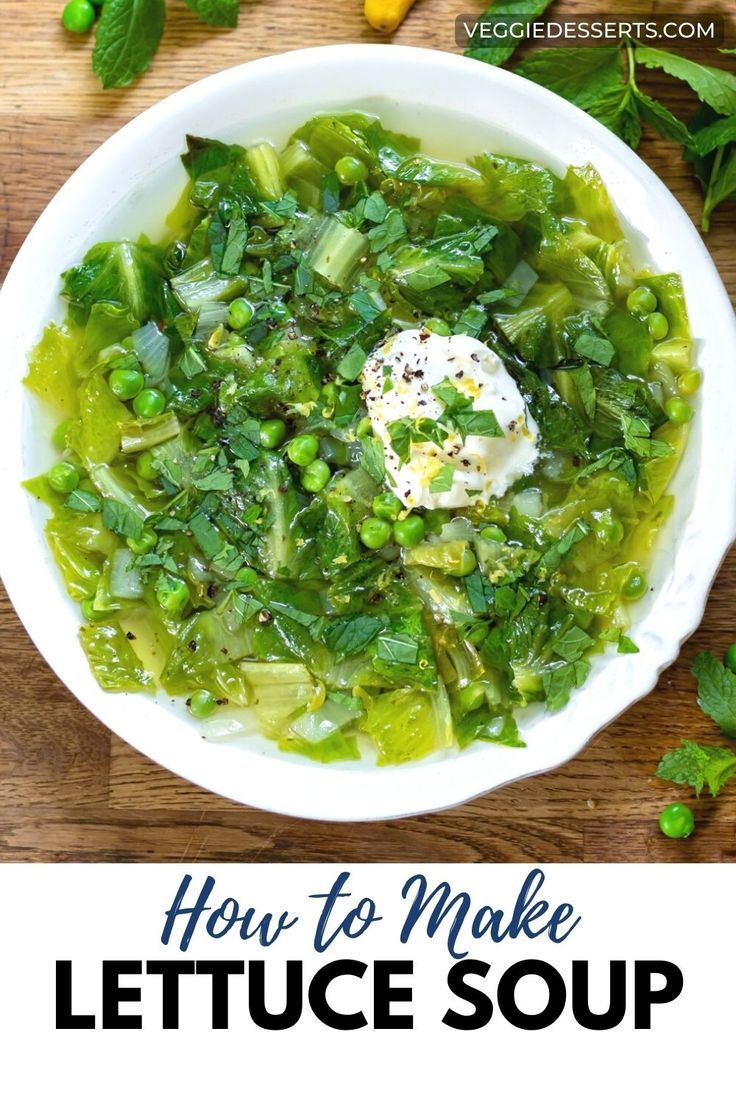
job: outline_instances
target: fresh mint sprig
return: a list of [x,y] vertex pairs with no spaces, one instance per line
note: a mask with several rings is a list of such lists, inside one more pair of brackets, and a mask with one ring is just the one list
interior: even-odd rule
[[[681,785],[692,786],[698,798],[706,785],[712,796],[716,797],[724,785],[736,772],[736,750],[722,746],[706,746],[684,739],[680,747],[669,752],[662,758],[656,772],[658,778]],[[695,656],[692,669],[697,682],[699,706],[719,727],[727,736],[736,737],[736,674],[728,665],[721,663],[712,652],[704,651]]]
[[[128,86],[148,69],[160,43],[164,28],[166,13],[165,0],[104,0],[95,32],[95,44],[92,56],[92,68],[105,88]],[[239,0],[184,0],[187,7],[204,23],[210,26],[233,28],[238,24]],[[81,5],[90,11],[88,18],[70,18],[70,4],[65,8],[62,22],[66,29],[77,33],[89,31],[94,24],[94,12],[91,5]]]

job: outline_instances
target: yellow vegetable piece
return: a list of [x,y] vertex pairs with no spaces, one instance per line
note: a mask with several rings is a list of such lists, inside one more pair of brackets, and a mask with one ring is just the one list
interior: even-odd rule
[[388,33],[395,31],[403,21],[415,0],[365,0],[364,12],[366,20],[374,29]]

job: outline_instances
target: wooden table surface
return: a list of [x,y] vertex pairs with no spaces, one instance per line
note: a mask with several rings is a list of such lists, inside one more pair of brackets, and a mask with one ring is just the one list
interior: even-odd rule
[[[651,780],[659,757],[683,737],[715,739],[715,729],[697,708],[689,665],[697,650],[710,647],[720,655],[736,633],[736,555],[731,555],[718,576],[703,624],[654,692],[594,740],[577,759],[549,775],[529,779],[449,812],[389,823],[334,825],[288,819],[239,806],[182,781],[143,757],[109,732],[79,704],[40,658],[3,594],[0,603],[0,861],[160,861],[231,860],[254,861],[733,861],[736,857],[736,784],[716,801],[702,798],[697,808],[698,830],[689,841],[666,841],[657,830],[657,814],[676,789]],[[57,18],[63,0],[0,0],[0,275],[4,275],[26,233],[56,190],[94,148],[139,111],[195,79],[242,61],[300,46],[379,39],[363,23],[360,0],[252,0],[243,4],[240,29],[230,33],[202,28],[179,0],[171,0],[165,37],[150,72],[131,89],[102,93],[88,66],[89,39],[64,35]],[[394,41],[454,51],[453,22],[460,0],[420,0]],[[639,151],[694,217],[699,210],[700,192],[674,146],[648,134]],[[732,205],[716,214],[707,242],[730,292],[736,291]],[[643,84],[686,117],[693,103],[668,80],[648,73]],[[556,11],[570,13],[578,5],[567,0]],[[719,3],[686,4],[712,11]],[[650,10],[633,2],[626,9]],[[666,11],[683,7],[668,1]],[[481,10],[478,0],[464,7]]]

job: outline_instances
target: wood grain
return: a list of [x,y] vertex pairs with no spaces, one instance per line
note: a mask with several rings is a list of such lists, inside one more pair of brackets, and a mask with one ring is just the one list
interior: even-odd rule
[[[4,595],[0,598],[0,861],[312,860],[357,861],[735,861],[736,787],[716,801],[703,798],[698,806],[698,832],[687,842],[666,841],[658,832],[656,819],[661,806],[675,796],[674,789],[651,779],[660,755],[683,737],[713,739],[716,732],[696,706],[689,666],[696,651],[708,647],[721,654],[736,633],[736,555],[731,555],[720,572],[701,628],[652,694],[591,743],[577,759],[547,776],[529,779],[450,812],[390,823],[334,825],[291,820],[238,806],[169,775],[110,734],[75,701],[37,654]],[[380,40],[362,21],[360,0],[252,0],[243,4],[241,26],[235,33],[202,28],[182,3],[172,0],[163,43],[150,72],[131,89],[102,93],[88,68],[90,40],[67,37],[57,23],[61,0],[0,0],[0,275],[5,273],[26,233],[59,186],[97,145],[142,109],[193,80],[238,62],[303,45]],[[455,51],[452,21],[463,5],[445,0],[420,0],[393,41]],[[640,152],[697,220],[699,189],[676,149],[667,142],[647,135]],[[730,292],[736,291],[732,206],[717,213],[707,242]],[[647,72],[642,84],[685,118],[693,108],[692,98],[667,79]],[[718,3],[668,3],[665,10],[714,10]],[[563,2],[556,7],[560,13],[590,10],[591,3]],[[647,11],[652,5],[627,3],[627,9]]]

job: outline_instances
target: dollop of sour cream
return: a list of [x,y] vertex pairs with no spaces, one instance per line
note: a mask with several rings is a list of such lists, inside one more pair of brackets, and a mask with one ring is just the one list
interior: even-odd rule
[[[492,497],[501,497],[516,480],[532,471],[538,457],[538,429],[518,389],[499,357],[480,341],[465,335],[441,336],[424,329],[409,329],[397,334],[375,350],[367,360],[362,373],[362,385],[373,432],[383,443],[386,469],[391,489],[406,507],[461,508]],[[440,444],[430,441],[411,441],[408,463],[401,460],[393,447],[389,427],[402,419],[442,421],[447,407],[431,389],[447,380],[465,398],[472,401],[472,411],[492,411],[503,433],[503,437],[468,435],[464,438],[453,426]],[[452,484],[447,490],[431,490],[431,485],[449,464],[452,468]]]

